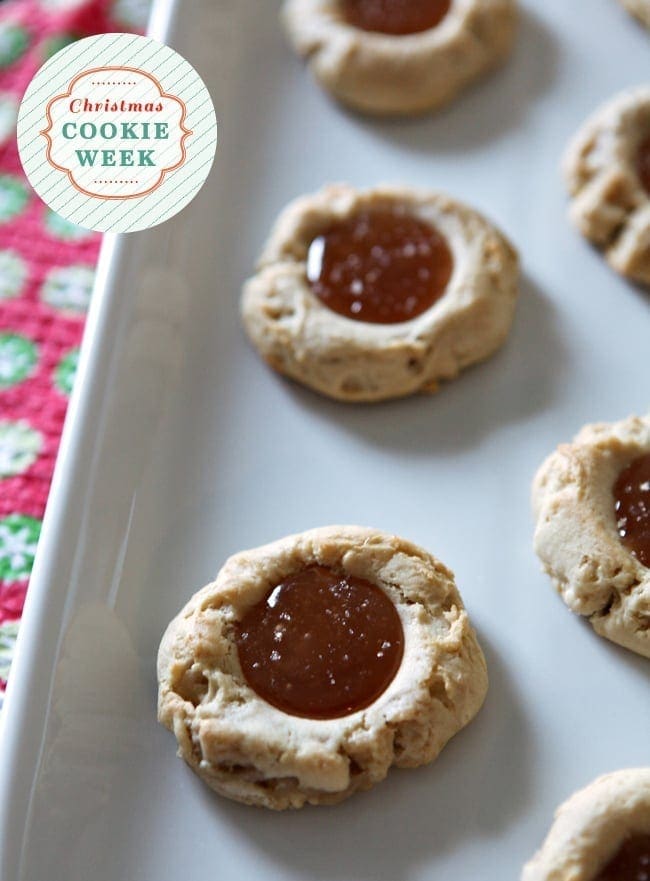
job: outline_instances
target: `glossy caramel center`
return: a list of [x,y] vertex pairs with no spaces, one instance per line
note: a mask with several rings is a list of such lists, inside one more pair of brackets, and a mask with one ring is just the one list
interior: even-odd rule
[[346,21],[353,26],[363,30],[397,36],[402,36],[423,32],[437,26],[449,12],[452,0],[341,0]]
[[650,195],[650,135],[640,145],[637,156],[637,168],[639,177],[646,192]]
[[314,719],[338,718],[365,708],[375,701],[385,690],[393,679],[401,663],[404,639],[401,621],[393,603],[381,589],[367,581],[319,566],[312,566],[286,579],[250,610],[238,625],[236,639],[241,668],[247,682],[262,699],[289,714]]
[[308,257],[308,277],[314,293],[330,309],[348,318],[369,323],[388,324],[404,322],[421,315],[443,296],[453,271],[453,257],[446,240],[431,226],[407,213],[388,210],[373,210],[361,212],[335,224],[312,242]]
[[620,473],[613,490],[618,530],[622,542],[644,566],[650,567],[650,453],[636,459]]
[[650,835],[636,835],[627,839],[613,858],[593,881],[650,881]]

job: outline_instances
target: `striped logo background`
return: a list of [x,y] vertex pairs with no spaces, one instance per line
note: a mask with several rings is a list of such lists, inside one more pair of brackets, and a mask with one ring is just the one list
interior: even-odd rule
[[[184,208],[199,191],[207,177],[213,162],[217,143],[217,123],[213,104],[206,86],[191,65],[172,49],[152,39],[128,34],[104,34],[79,41],[59,52],[42,67],[30,84],[21,105],[18,122],[18,143],[22,163],[30,182],[41,198],[57,213],[80,226],[103,232],[130,232],[150,228],[164,222]],[[183,125],[193,133],[184,142],[186,153],[184,164],[165,175],[161,185],[146,195],[135,198],[114,198],[116,187],[104,186],[104,194],[113,196],[109,202],[100,195],[89,195],[78,190],[67,173],[53,166],[48,159],[48,139],[40,133],[48,128],[47,109],[49,101],[68,91],[73,80],[85,71],[100,67],[135,67],[155,77],[164,91],[185,103],[187,114]],[[155,112],[102,112],[74,114],[73,121],[98,123],[147,122],[154,123],[161,120]],[[131,141],[129,145],[137,149],[157,147],[155,160],[163,170],[166,151],[170,156],[177,151],[180,135],[172,131],[170,142]],[[90,97],[94,101],[115,97],[120,100],[138,99],[138,87],[121,84],[119,89],[96,87]],[[69,153],[73,154],[75,148],[88,150],[120,148],[124,143],[97,140],[71,141]],[[98,177],[132,176],[136,168],[98,168]],[[59,126],[52,130],[55,155],[64,153]]]

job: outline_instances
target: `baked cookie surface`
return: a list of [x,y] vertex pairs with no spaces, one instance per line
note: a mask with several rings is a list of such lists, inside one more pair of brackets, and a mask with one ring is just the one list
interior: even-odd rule
[[340,101],[364,112],[378,114],[415,114],[447,104],[469,83],[500,63],[509,54],[516,30],[517,8],[515,0],[454,0],[444,3],[427,0],[389,0],[379,3],[374,0],[287,0],[283,10],[283,19],[292,44],[300,56],[306,58],[317,80]]
[[647,27],[650,28],[650,0],[620,0],[623,6],[642,23]]
[[582,127],[569,146],[564,161],[565,176],[571,199],[570,216],[574,224],[585,237],[604,252],[609,263],[620,274],[632,280],[646,285],[650,285],[650,86],[643,86],[622,93],[596,111]]
[[525,867],[522,876],[522,881],[639,881],[643,876],[644,867],[650,867],[645,855],[650,856],[650,767],[620,771],[602,776],[586,788],[576,793],[557,810],[554,823],[541,849]]
[[[440,382],[454,378],[463,368],[487,358],[505,342],[513,321],[518,293],[519,267],[517,253],[504,235],[475,211],[445,195],[429,191],[383,186],[363,192],[338,184],[292,202],[279,217],[259,261],[257,273],[245,285],[242,301],[242,317],[248,336],[263,358],[277,371],[331,398],[347,401],[375,401],[437,390]],[[328,236],[340,237],[341,229],[360,219],[356,228],[348,231],[355,239],[347,249],[337,240],[342,261],[330,265],[326,282],[338,277],[343,290],[337,303],[326,299],[321,278],[314,284],[313,256],[318,245],[323,266],[327,258]],[[377,252],[367,240],[368,223],[391,215],[399,226],[408,221],[410,239],[389,247],[379,238]],[[375,309],[381,308],[383,285],[397,287],[404,296],[396,321],[384,323],[381,315],[364,319],[367,302]],[[432,283],[439,286],[429,307],[425,297]],[[350,310],[347,315],[336,311],[346,299]],[[357,245],[364,250],[358,258],[353,251]],[[429,229],[433,238],[427,241],[423,229]]]
[[[617,423],[589,425],[583,428],[572,443],[561,445],[540,467],[533,484],[533,506],[536,523],[534,543],[537,554],[559,593],[572,611],[588,618],[597,633],[645,657],[650,657],[650,572],[646,548],[650,537],[650,482],[646,484],[645,474],[650,468],[650,417],[632,417]],[[632,467],[637,479],[628,480]]]
[[[278,809],[336,803],[383,780],[391,766],[414,767],[434,760],[447,741],[472,719],[484,700],[487,684],[486,663],[457,590],[452,573],[428,553],[396,537],[360,527],[331,527],[308,531],[229,558],[214,582],[197,593],[168,627],[159,649],[159,720],[177,736],[179,754],[212,789],[236,801]],[[315,567],[337,573],[342,578],[368,581],[395,609],[404,634],[400,666],[379,696],[362,709],[327,718],[310,718],[287,711],[261,697],[244,674],[245,657],[237,647],[249,638],[251,617],[263,602],[272,611],[280,584]],[[353,673],[359,670],[358,634],[349,639]],[[286,657],[292,661],[291,646]]]

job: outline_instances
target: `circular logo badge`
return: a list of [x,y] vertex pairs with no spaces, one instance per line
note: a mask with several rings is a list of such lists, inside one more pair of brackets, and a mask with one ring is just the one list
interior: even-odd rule
[[103,232],[132,232],[156,226],[182,210],[200,190],[212,166],[217,144],[217,121],[208,89],[192,66],[172,49],[152,39],[128,34],[106,34],[77,41],[56,54],[40,69],[26,91],[18,116],[18,145],[23,168],[36,192],[53,211],[79,226]]

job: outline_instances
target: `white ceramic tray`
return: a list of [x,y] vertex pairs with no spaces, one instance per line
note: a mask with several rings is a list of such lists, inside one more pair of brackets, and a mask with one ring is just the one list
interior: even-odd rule
[[[612,0],[528,0],[513,62],[443,114],[416,122],[376,122],[346,114],[321,94],[286,45],[277,21],[278,3],[262,0],[185,0],[168,19],[166,1],[158,4],[154,28],[193,62],[211,87],[220,120],[220,147],[209,185],[182,216],[154,231],[106,243],[82,359],[82,377],[72,403],[6,705],[0,757],[0,881],[366,881],[514,881],[545,833],[558,802],[603,771],[650,762],[649,664],[599,638],[557,599],[531,551],[530,480],[542,457],[587,421],[616,419],[649,408],[648,297],[618,279],[567,225],[558,162],[567,137],[600,101],[647,76],[650,39]],[[210,580],[228,554],[294,531],[337,522],[373,525],[421,542],[454,569],[488,658],[492,685],[483,711],[430,768],[392,773],[384,784],[339,806],[280,815],[235,805],[212,795],[175,756],[175,740],[156,723],[155,655],[161,632],[193,591]],[[515,239],[524,256],[525,278],[515,330],[504,352],[433,396],[366,408],[332,404],[271,374],[246,345],[238,323],[238,293],[277,211],[293,196],[341,178],[363,186],[386,180],[444,188],[486,211]]]

